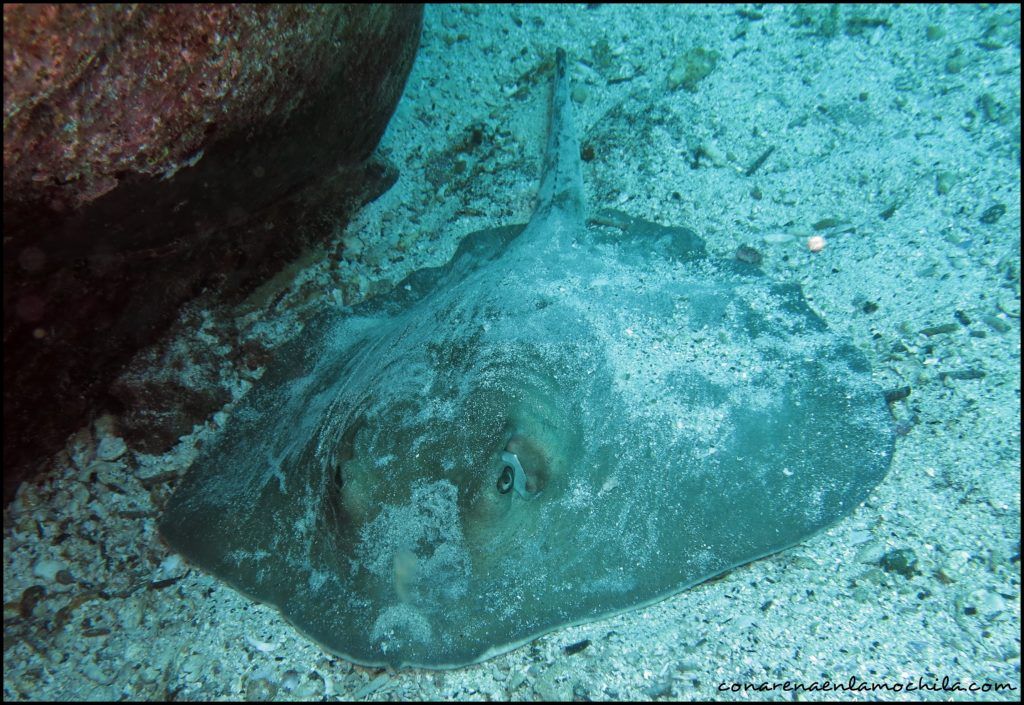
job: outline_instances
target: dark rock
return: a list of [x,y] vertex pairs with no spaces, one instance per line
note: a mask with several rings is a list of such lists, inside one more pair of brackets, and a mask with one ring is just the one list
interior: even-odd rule
[[422,7],[414,5],[6,5],[4,11],[4,336],[5,499],[9,499],[27,464],[57,447],[103,399],[108,384],[134,352],[158,339],[184,302],[214,285],[227,303],[237,301],[334,224],[343,224],[356,208],[385,190],[396,177],[393,167],[371,156],[400,96],[418,44]]
[[919,332],[924,335],[930,337],[937,335],[956,332],[959,330],[959,326],[954,323],[946,323],[927,327],[920,330]]
[[911,387],[908,385],[904,385],[899,387],[886,390],[884,393],[884,397],[887,403],[892,403],[908,398],[911,392]]
[[962,380],[976,380],[986,378],[986,371],[974,368],[968,368],[959,370],[945,371],[939,373],[939,378],[943,380],[947,379]]
[[735,255],[736,259],[743,262],[755,265],[759,265],[763,260],[762,254],[757,249],[747,245],[742,245],[737,248]]
[[912,577],[918,573],[918,560],[915,553],[912,549],[907,548],[905,549],[893,549],[882,556],[878,561],[878,565],[887,572],[899,574],[908,579]]
[[995,204],[984,211],[979,218],[980,222],[984,224],[994,224],[1006,213],[1006,207],[1002,204]]
[[585,639],[578,642],[564,646],[562,651],[567,655],[573,655],[586,649],[591,643],[590,639]]
[[28,619],[32,617],[36,606],[46,595],[45,588],[39,585],[33,585],[23,591],[19,604],[19,613],[22,618]]

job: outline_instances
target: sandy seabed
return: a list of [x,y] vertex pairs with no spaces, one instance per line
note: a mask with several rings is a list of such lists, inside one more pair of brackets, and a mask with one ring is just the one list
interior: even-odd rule
[[[442,264],[468,232],[528,219],[538,179],[549,84],[539,69],[560,45],[571,55],[588,199],[653,221],[691,226],[717,257],[732,257],[741,244],[757,249],[771,277],[801,283],[815,311],[867,353],[882,389],[911,388],[892,408],[901,432],[890,473],[863,506],[838,525],[785,552],[757,561],[645,609],[553,633],[476,666],[445,672],[366,670],[329,655],[291,629],[274,610],[254,603],[168,553],[155,531],[160,506],[195,455],[196,441],[212,437],[231,405],[162,457],[137,453],[118,438],[116,422],[107,417],[72,437],[44,481],[25,485],[4,515],[4,700],[39,699],[793,699],[785,684],[856,683],[867,690],[800,693],[816,699],[1018,699],[1020,691],[1020,6],[725,6],[450,6],[427,7],[420,54],[380,149],[402,169],[398,183],[336,234],[336,242],[287,273],[285,305],[248,315],[244,323],[279,341],[288,337],[311,284],[346,302],[384,289],[417,268]],[[202,340],[224,315],[197,304],[188,311],[187,344]],[[679,85],[689,61],[715,53],[711,73]],[[250,384],[223,351],[226,377],[241,395]],[[806,246],[812,235],[825,238],[818,253]]]

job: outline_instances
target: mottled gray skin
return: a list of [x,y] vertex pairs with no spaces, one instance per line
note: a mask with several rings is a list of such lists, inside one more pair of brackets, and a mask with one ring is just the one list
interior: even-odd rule
[[738,565],[797,543],[851,512],[888,471],[893,447],[891,419],[864,356],[809,310],[798,286],[771,283],[754,265],[711,259],[695,234],[606,212],[621,228],[586,225],[578,143],[572,123],[567,60],[558,52],[543,180],[530,224],[472,233],[447,265],[413,274],[389,296],[362,305],[346,316],[328,311],[287,347],[240,406],[221,438],[198,459],[167,508],[161,528],[171,546],[248,595],[276,606],[296,627],[331,651],[361,664],[447,668],[478,662],[552,630],[649,604]]

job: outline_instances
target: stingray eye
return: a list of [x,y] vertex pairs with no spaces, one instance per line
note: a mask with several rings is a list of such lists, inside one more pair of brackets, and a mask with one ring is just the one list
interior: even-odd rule
[[502,494],[506,494],[512,489],[514,482],[514,472],[512,467],[506,465],[503,468],[497,483],[497,489]]

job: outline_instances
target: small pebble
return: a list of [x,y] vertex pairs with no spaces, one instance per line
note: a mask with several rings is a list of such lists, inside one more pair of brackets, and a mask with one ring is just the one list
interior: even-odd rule
[[36,605],[45,597],[46,591],[41,585],[34,585],[25,589],[22,593],[19,605],[19,613],[21,617],[27,619],[32,617]]
[[920,330],[919,332],[924,335],[930,337],[937,335],[952,333],[959,331],[959,326],[954,323],[947,323],[927,327]]
[[390,675],[386,672],[379,675],[366,684],[361,688],[352,696],[353,700],[360,700],[368,696],[383,687],[390,679]]
[[299,683],[291,693],[296,697],[305,700],[317,700],[324,691],[324,681],[320,674],[313,672],[308,679]]
[[918,560],[915,553],[912,549],[894,549],[888,552],[880,558],[877,562],[880,567],[887,572],[899,574],[908,579],[912,577],[918,573]]
[[282,676],[280,685],[286,690],[290,691],[296,688],[299,683],[299,674],[295,670],[289,669]]
[[275,651],[281,645],[278,643],[264,642],[247,635],[246,635],[245,639],[253,648],[262,653],[267,653]]
[[508,691],[511,692],[519,688],[527,679],[527,675],[525,671],[519,670],[510,677],[508,685]]
[[955,182],[955,177],[950,171],[940,171],[936,176],[936,190],[938,195],[948,195]]
[[912,391],[910,385],[905,385],[884,391],[884,397],[887,403],[891,403],[902,400],[908,397]]
[[245,688],[245,699],[252,701],[264,701],[271,700],[276,696],[277,690],[277,685],[264,678],[252,678],[247,681]]
[[162,574],[169,575],[177,575],[182,572],[183,564],[183,560],[179,554],[172,554],[161,562],[159,569]]
[[999,297],[997,301],[997,308],[1003,313],[1013,318],[1020,318],[1020,302],[1019,295],[1012,297],[1008,295],[1004,295]]
[[349,236],[342,239],[343,257],[350,260],[358,258],[364,249],[363,242],[357,236]]
[[585,639],[579,642],[564,646],[563,650],[566,655],[572,655],[580,652],[586,649],[591,643],[590,639]]
[[672,679],[667,677],[658,680],[644,689],[644,692],[647,697],[653,700],[660,698],[669,697],[672,695]]
[[106,685],[112,682],[115,676],[105,674],[96,664],[88,663],[81,668],[82,673],[91,680],[102,685]]
[[807,244],[808,249],[812,252],[820,252],[825,248],[826,242],[825,238],[819,235],[808,237]]
[[984,224],[994,224],[1006,213],[1006,207],[1001,204],[996,204],[985,210],[979,218],[980,222]]
[[196,674],[200,672],[206,659],[204,656],[198,653],[194,653],[187,657],[181,667],[181,669],[184,673],[191,674]]
[[885,550],[883,546],[877,543],[869,543],[858,550],[854,560],[861,563],[870,564],[877,563],[885,554]]
[[983,588],[979,588],[971,592],[963,602],[965,613],[978,615],[986,617],[990,617],[1003,611],[1006,607],[1005,602],[999,594]]
[[758,265],[763,261],[763,255],[756,249],[747,245],[741,245],[736,251],[735,256],[737,260],[751,264]]
[[65,566],[58,561],[50,559],[42,559],[33,566],[33,575],[42,579],[48,582],[54,582],[58,574]]
[[122,465],[115,463],[100,460],[89,465],[87,469],[88,473],[95,473],[98,481],[106,485],[116,485],[123,480],[125,473]]
[[736,631],[741,632],[746,630],[755,625],[756,621],[754,617],[750,615],[740,615],[732,621],[731,625]]
[[856,530],[851,532],[848,541],[850,545],[857,545],[865,543],[873,538],[873,536],[871,532],[867,530]]
[[126,452],[127,448],[124,440],[118,437],[105,437],[99,442],[96,453],[97,459],[105,461],[112,461],[118,459]]
[[721,167],[727,163],[725,154],[712,142],[706,141],[701,144],[701,149],[705,155],[709,158],[714,166]]
[[997,332],[1003,333],[1009,331],[1012,326],[1006,321],[994,315],[986,315],[981,318],[988,326]]
[[977,380],[985,378],[987,373],[983,370],[972,368],[957,370],[939,372],[939,380],[951,379],[956,380]]
[[68,452],[73,462],[78,468],[82,469],[86,468],[92,457],[93,449],[93,440],[91,430],[87,427],[79,430],[70,440],[68,446]]

